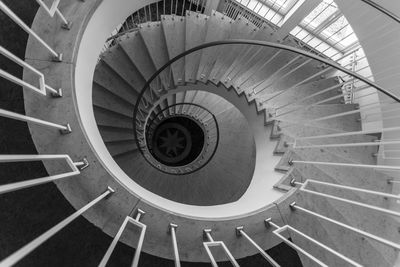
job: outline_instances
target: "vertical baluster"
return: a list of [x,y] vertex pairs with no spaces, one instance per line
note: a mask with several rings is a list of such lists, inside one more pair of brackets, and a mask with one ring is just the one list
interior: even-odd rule
[[50,229],[17,251],[12,254],[2,261],[0,262],[0,266],[4,267],[6,266],[10,266],[14,265],[37,248],[42,244],[53,236],[68,225],[85,212],[89,209],[108,196],[113,193],[115,193],[113,189],[109,187],[106,191],[96,198],[74,213]]

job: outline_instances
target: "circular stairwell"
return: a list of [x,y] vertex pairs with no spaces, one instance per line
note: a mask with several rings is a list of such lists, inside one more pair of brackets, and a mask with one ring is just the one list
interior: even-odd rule
[[[142,251],[162,258],[173,259],[168,230],[170,223],[176,224],[180,259],[191,262],[210,262],[203,245],[205,229],[210,229],[214,240],[222,240],[234,257],[238,259],[258,253],[244,237],[236,234],[240,225],[264,251],[282,242],[273,232],[273,225],[289,225],[364,266],[392,266],[398,254],[396,250],[308,214],[301,213],[301,207],[395,242],[399,241],[398,222],[390,216],[374,212],[364,207],[356,207],[322,195],[327,194],[388,209],[392,203],[385,197],[324,186],[324,182],[388,193],[392,193],[391,177],[386,171],[313,164],[296,164],[296,162],[339,162],[353,164],[376,165],[377,146],[325,146],[329,144],[354,143],[370,143],[380,138],[373,134],[346,135],[313,139],[308,137],[360,131],[361,125],[357,104],[344,104],[339,71],[334,68],[290,51],[252,45],[224,45],[206,48],[187,55],[169,66],[156,77],[151,76],[171,59],[187,50],[205,43],[227,39],[244,39],[277,42],[282,39],[267,25],[258,27],[244,17],[238,16],[234,19],[213,10],[210,16],[187,10],[185,16],[161,15],[159,21],[150,21],[139,25],[137,30],[123,34],[97,59],[101,48],[100,44],[115,25],[122,22],[111,16],[119,10],[122,18],[137,11],[145,2],[132,3],[123,1],[117,5],[111,1],[89,1],[82,3],[70,0],[61,4],[64,13],[74,18],[74,26],[67,32],[56,31],[53,24],[44,24],[46,14],[40,9],[32,27],[64,53],[63,63],[50,62],[47,53],[39,49],[33,38],[29,39],[26,54],[27,62],[44,71],[50,81],[56,81],[63,89],[63,97],[45,101],[28,90],[24,90],[26,114],[38,118],[68,123],[73,131],[66,135],[35,125],[28,125],[39,154],[67,154],[76,159],[86,159],[90,165],[77,177],[56,182],[58,189],[77,210],[110,187],[116,192],[82,215],[113,238],[127,215],[135,217],[139,209],[146,211],[139,221],[147,226]],[[168,150],[164,159],[154,151],[158,144],[153,139],[163,122],[173,120],[175,133],[188,131],[178,119],[183,116],[197,125],[190,128],[202,132],[199,152],[186,161],[179,159],[175,165],[168,161],[173,157]],[[348,262],[317,246],[293,230],[282,234],[330,266],[345,266]],[[127,228],[120,241],[136,248],[137,229]],[[66,166],[43,162],[49,174],[58,174]],[[303,266],[318,266],[311,259],[299,253]],[[298,188],[308,180],[322,181],[308,185],[309,192]],[[228,259],[221,251],[215,251],[214,256],[218,262]],[[24,72],[24,80],[31,81],[35,78],[30,72]],[[145,105],[145,118],[143,123],[138,111]],[[110,24],[99,30],[99,22],[109,20]],[[187,133],[182,147],[188,146],[190,137]],[[297,45],[287,38],[283,43],[289,46]],[[343,116],[335,116],[343,112],[349,112]],[[274,224],[268,224],[268,217]]]

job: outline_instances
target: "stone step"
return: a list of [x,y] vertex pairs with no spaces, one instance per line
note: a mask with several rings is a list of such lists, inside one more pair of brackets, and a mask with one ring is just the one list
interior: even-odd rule
[[116,73],[126,82],[133,88],[137,96],[139,94],[144,85],[145,85],[146,81],[141,74],[137,69],[123,49],[122,49],[120,45],[117,45],[110,48],[107,52],[102,55],[102,61],[104,62]]
[[[228,39],[231,33],[232,27],[232,19],[219,12],[213,10],[209,19],[206,26],[207,28],[204,41],[206,43],[218,41]],[[219,53],[224,50],[224,46],[216,46],[203,49],[201,52],[201,56],[198,71],[196,77],[198,81],[207,82],[209,75]]]
[[133,104],[120,96],[97,84],[98,83],[93,83],[92,101],[94,106],[97,106],[106,109],[111,110],[117,113],[122,114],[126,116],[132,116],[134,108]]
[[145,80],[147,80],[155,73],[156,69],[152,61],[149,53],[142,37],[138,31],[128,33],[121,37],[121,40],[119,44],[120,46],[125,52],[137,69],[142,75]]
[[[187,11],[185,21],[186,19],[186,29],[185,50],[188,50],[204,43],[206,35],[207,27],[208,16],[194,12]],[[198,72],[201,55],[201,51],[197,51],[186,56],[185,59],[185,76],[186,82],[194,83],[196,80],[197,72]]]
[[[157,70],[166,64],[169,60],[168,50],[162,27],[160,22],[147,22],[139,25],[139,32],[143,39],[148,51],[154,65]],[[159,75],[163,84],[165,88],[173,88],[174,86],[172,85],[170,67],[168,67]]]
[[137,93],[132,86],[128,83],[117,73],[106,64],[104,62],[100,61],[97,66],[94,75],[93,82],[105,88],[109,91],[118,96],[124,99],[130,103],[134,105],[137,99]]
[[[171,59],[184,52],[185,50],[185,40],[186,26],[185,17],[181,16],[171,15],[162,15],[161,19],[163,30],[164,35],[166,42],[169,58]],[[172,71],[173,76],[175,84],[183,84],[185,81],[185,59],[184,57],[171,65]]]
[[[222,75],[226,72],[227,69],[231,66],[238,56],[242,54],[246,50],[247,46],[245,45],[227,45],[220,48],[214,65],[212,69],[208,78],[211,81],[215,84],[218,84],[221,80]],[[259,30],[257,27],[244,17],[239,15],[237,19],[232,22],[231,33],[228,39],[237,39],[254,40]]]

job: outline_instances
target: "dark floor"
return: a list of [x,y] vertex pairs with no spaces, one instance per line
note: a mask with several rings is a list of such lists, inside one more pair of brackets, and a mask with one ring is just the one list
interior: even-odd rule
[[[0,196],[0,259],[4,258],[74,212],[72,207],[57,189],[53,183],[6,194]],[[112,239],[82,217],[72,223],[20,262],[16,266],[69,266],[95,266],[99,263]],[[32,141],[26,124],[8,119],[0,118],[0,154],[37,154]],[[0,11],[0,45],[6,48],[21,58],[24,58],[27,34]],[[46,176],[46,171],[41,163],[20,163],[16,164],[0,164],[1,184]],[[0,108],[24,114],[22,89],[0,77]],[[34,0],[2,0],[30,26],[38,7]],[[284,244],[280,244],[267,252],[284,267],[296,267],[301,266],[298,255]],[[133,250],[125,245],[119,243],[112,256],[109,266],[129,266],[133,255]],[[173,266],[173,262],[147,254],[142,253],[139,266]],[[239,263],[243,266],[269,266],[260,255],[239,259]],[[0,68],[22,78],[22,69],[0,56]],[[189,263],[183,263],[182,266],[209,266],[211,264]],[[219,266],[230,266],[227,262]]]

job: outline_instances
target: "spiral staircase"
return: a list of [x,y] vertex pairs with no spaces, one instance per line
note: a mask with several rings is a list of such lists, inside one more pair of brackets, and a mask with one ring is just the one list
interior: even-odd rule
[[[29,33],[24,60],[1,46],[1,54],[23,68],[23,77],[1,70],[0,76],[22,88],[25,111],[0,109],[4,132],[15,127],[10,119],[27,122],[15,128],[32,138],[36,150],[16,144],[0,157],[4,176],[28,169],[34,179],[9,178],[0,188],[2,199],[10,208],[4,211],[4,243],[0,247],[0,266],[125,266],[204,266],[319,266],[399,266],[400,235],[397,187],[399,166],[385,164],[380,157],[384,145],[397,145],[397,139],[384,140],[384,133],[398,131],[400,127],[364,130],[362,116],[363,106],[346,100],[347,92],[342,88],[356,80],[364,84],[359,90],[374,88],[390,100],[383,108],[382,116],[395,111],[399,101],[398,97],[367,78],[303,47],[294,38],[286,38],[274,26],[260,21],[248,10],[238,5],[227,5],[222,9],[212,1],[86,1],[67,0],[42,2],[30,27],[1,1],[1,8],[16,24]],[[118,25],[111,38],[105,35]],[[33,201],[32,194],[40,196]]]

